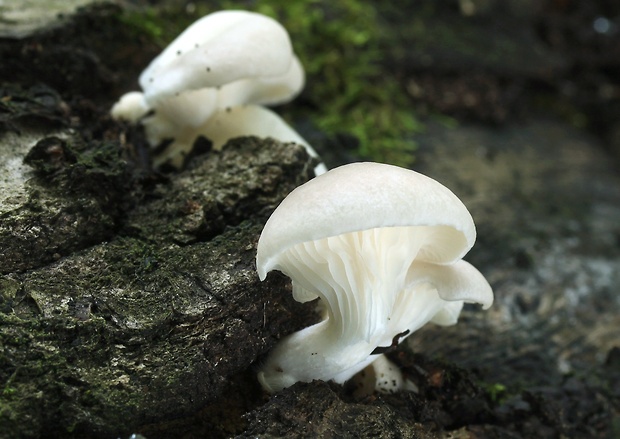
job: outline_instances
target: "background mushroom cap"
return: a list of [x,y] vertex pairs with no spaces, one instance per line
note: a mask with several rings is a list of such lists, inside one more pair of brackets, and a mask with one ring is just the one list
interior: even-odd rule
[[302,242],[312,241],[347,233],[382,227],[396,227],[401,226],[424,227],[427,235],[418,260],[440,264],[451,264],[464,256],[474,243],[476,235],[474,222],[468,210],[455,194],[435,180],[413,171],[391,165],[367,162],[349,164],[333,169],[295,189],[285,198],[266,223],[258,243],[257,256],[257,270],[261,279],[265,279],[267,273],[278,266],[280,256],[288,249]]
[[159,100],[171,97],[181,92],[209,87],[219,87],[241,79],[285,76],[286,81],[296,84],[300,83],[297,77],[299,69],[293,66],[295,80],[286,77],[294,60],[292,46],[287,32],[277,21],[258,13],[232,10],[212,13],[195,22],[176,38],[142,73],[139,82],[145,93],[145,98],[150,105]]

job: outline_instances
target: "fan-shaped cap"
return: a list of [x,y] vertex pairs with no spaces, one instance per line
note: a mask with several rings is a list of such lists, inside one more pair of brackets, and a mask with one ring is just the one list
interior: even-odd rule
[[[212,13],[195,22],[174,40],[142,73],[139,82],[145,93],[146,101],[152,106],[159,100],[169,98],[183,92],[205,88],[221,87],[239,80],[250,78],[257,78],[256,87],[272,88],[286,84],[284,94],[296,94],[303,84],[303,71],[294,57],[291,43],[287,31],[276,21],[261,14],[244,11],[229,10]],[[286,100],[280,89],[276,102]],[[274,83],[268,79],[281,77],[281,81]],[[253,91],[260,95],[264,93]]]
[[280,257],[290,248],[300,243],[321,239],[346,233],[385,227],[407,227],[424,228],[425,238],[417,258],[418,261],[439,264],[450,264],[460,259],[473,246],[476,235],[473,219],[467,209],[454,193],[436,181],[417,172],[386,164],[372,163],[353,163],[333,169],[295,189],[281,203],[267,222],[259,240],[257,252],[257,270],[261,279],[265,278],[267,273],[278,266]]

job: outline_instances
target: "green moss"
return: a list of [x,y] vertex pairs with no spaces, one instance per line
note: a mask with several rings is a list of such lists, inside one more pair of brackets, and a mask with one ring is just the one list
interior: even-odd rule
[[158,13],[152,8],[138,11],[125,9],[119,17],[120,21],[137,37],[145,37],[150,40],[163,47],[170,38],[166,31],[166,22],[163,14]]
[[307,85],[304,94],[312,103],[313,110],[309,116],[319,128],[328,134],[346,133],[354,135],[359,141],[359,154],[369,159],[407,166],[412,163],[415,144],[410,140],[405,140],[409,134],[420,130],[421,126],[412,112],[403,87],[394,76],[390,76],[381,65],[383,61],[381,46],[384,42],[381,35],[385,33],[374,6],[370,3],[356,0],[347,0],[340,2],[328,2],[323,0],[305,1],[272,1],[260,2],[257,11],[276,18],[289,30],[294,46],[307,72]]
[[489,398],[493,403],[501,404],[502,401],[506,398],[507,394],[507,387],[500,383],[482,383],[481,386],[486,391]]

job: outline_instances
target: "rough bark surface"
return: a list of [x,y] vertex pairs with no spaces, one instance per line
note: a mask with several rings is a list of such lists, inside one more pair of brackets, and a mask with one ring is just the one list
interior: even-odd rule
[[[68,242],[56,218],[63,218],[70,236],[80,237],[83,248],[66,247],[67,256],[58,255],[56,263],[43,256],[36,261],[43,266],[21,273],[14,269],[2,278],[2,336],[4,372],[12,371],[6,383],[3,425],[16,432],[28,425],[23,437],[73,433],[104,437],[129,432],[145,424],[194,412],[220,397],[228,381],[235,374],[248,369],[258,355],[270,347],[280,331],[283,317],[301,312],[293,301],[286,298],[287,281],[281,276],[260,284],[254,269],[255,247],[265,216],[288,191],[308,178],[313,166],[301,147],[248,139],[228,145],[223,152],[197,159],[193,167],[160,183],[147,199],[126,215],[118,229],[107,226],[108,235],[84,237],[79,225],[81,218],[106,218],[98,209],[75,219],[70,212],[88,201],[96,208],[100,206],[87,198],[71,197],[56,189],[58,174],[50,181],[29,180],[29,194],[24,198],[29,207],[40,200],[40,192],[46,184],[51,194],[40,204],[51,209],[33,217],[33,210],[23,211],[9,223],[5,249],[23,249],[23,233],[33,222],[60,242]],[[83,227],[90,232],[96,230],[91,221]],[[73,175],[70,164],[67,169],[56,171]],[[289,324],[303,327],[303,319]]]

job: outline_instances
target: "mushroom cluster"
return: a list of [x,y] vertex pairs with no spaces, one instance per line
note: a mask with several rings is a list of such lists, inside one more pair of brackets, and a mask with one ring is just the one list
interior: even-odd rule
[[256,260],[259,277],[263,281],[270,270],[278,270],[291,278],[294,298],[301,303],[317,299],[323,314],[320,322],[283,338],[267,357],[257,376],[264,389],[270,392],[278,391],[299,381],[330,380],[342,383],[373,362],[388,347],[396,344],[428,322],[444,325],[455,325],[464,302],[480,303],[486,310],[493,302],[492,289],[481,273],[462,258],[474,244],[476,233],[473,219],[464,204],[448,189],[436,181],[419,173],[390,165],[374,163],[354,163],[333,169],[297,188],[288,195],[269,218],[259,240]]
[[[114,118],[143,124],[149,144],[155,148],[166,142],[172,142],[154,158],[155,165],[168,163],[179,168],[198,137],[205,137],[211,141],[214,149],[220,149],[229,138],[247,135],[268,136],[284,142],[294,142],[303,145],[311,156],[318,157],[312,147],[277,115],[262,106],[283,103],[293,99],[303,88],[305,78],[303,67],[294,53],[287,31],[276,21],[264,15],[247,11],[229,10],[212,13],[195,22],[174,40],[141,74],[139,80],[143,92],[130,92],[122,96],[110,111]],[[326,171],[323,165],[316,168],[319,173]]]

